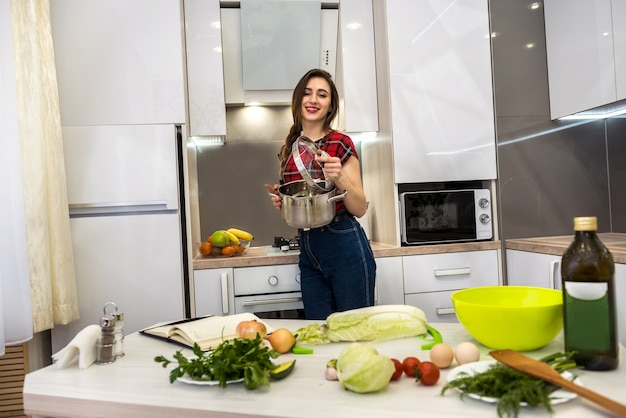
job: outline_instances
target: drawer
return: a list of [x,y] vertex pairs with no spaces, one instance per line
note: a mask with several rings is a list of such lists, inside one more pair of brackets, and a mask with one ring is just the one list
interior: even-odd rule
[[241,268],[235,268],[233,273],[234,291],[234,296],[290,292],[298,292],[301,290],[300,281],[300,272],[298,266],[294,264],[288,265],[277,265]]
[[427,319],[429,323],[439,323],[443,322],[450,323],[458,323],[458,319],[454,311],[452,303],[451,296],[454,291],[440,291],[442,292],[437,292],[414,294],[409,294],[405,295],[405,304],[417,307],[421,309],[425,312]]
[[450,290],[456,290],[464,288],[491,285],[498,285],[498,259],[497,250],[487,250],[483,251],[477,251],[437,254],[405,256],[403,262],[404,294]]

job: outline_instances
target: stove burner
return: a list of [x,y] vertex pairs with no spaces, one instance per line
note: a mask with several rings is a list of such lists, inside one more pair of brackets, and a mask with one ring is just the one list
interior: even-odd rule
[[274,237],[274,242],[273,247],[279,248],[283,251],[295,250],[299,250],[300,246],[299,237],[296,237],[289,239],[281,237]]

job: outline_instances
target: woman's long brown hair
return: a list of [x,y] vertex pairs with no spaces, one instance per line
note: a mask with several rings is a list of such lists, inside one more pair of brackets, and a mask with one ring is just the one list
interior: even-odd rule
[[329,83],[330,87],[331,102],[329,111],[325,118],[323,127],[325,131],[331,130],[331,125],[338,112],[338,105],[339,101],[338,92],[331,75],[327,71],[320,69],[312,69],[305,74],[299,81],[294,89],[292,97],[291,108],[293,123],[285,139],[285,143],[281,149],[280,162],[279,178],[282,179],[285,166],[291,154],[293,144],[300,135],[302,128],[302,113],[301,115],[302,102],[308,82],[312,78],[323,78]]

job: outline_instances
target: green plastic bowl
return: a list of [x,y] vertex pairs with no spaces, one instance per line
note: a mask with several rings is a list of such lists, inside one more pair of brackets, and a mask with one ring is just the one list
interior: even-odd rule
[[459,321],[471,336],[480,343],[492,349],[510,349],[518,351],[531,351],[541,348],[553,340],[563,328],[562,305],[562,292],[558,290],[537,287],[519,286],[486,286],[466,289],[454,292],[451,297],[454,309]]

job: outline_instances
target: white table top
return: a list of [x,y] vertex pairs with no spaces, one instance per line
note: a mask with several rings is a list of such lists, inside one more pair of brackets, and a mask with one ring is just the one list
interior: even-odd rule
[[[461,399],[457,391],[448,391],[444,397],[440,395],[449,369],[443,369],[438,385],[426,387],[405,376],[378,393],[359,394],[344,390],[338,382],[325,380],[325,369],[327,361],[338,356],[345,344],[337,343],[314,347],[314,355],[282,354],[277,360],[297,359],[296,367],[287,379],[272,382],[270,387],[248,391],[243,384],[231,385],[224,389],[218,387],[190,385],[178,382],[169,384],[169,371],[153,360],[158,355],[169,357],[179,350],[179,346],[133,333],[125,338],[125,356],[110,365],[93,365],[85,370],[80,370],[77,365],[58,370],[54,365],[27,374],[24,385],[24,406],[26,414],[50,417],[245,417],[429,417],[497,417],[495,405],[465,397]],[[617,370],[608,372],[577,371],[585,386],[617,401],[626,401],[626,367],[622,364]],[[422,342],[418,337],[374,343],[380,353],[400,360],[411,355],[428,361],[428,352],[420,349]],[[578,398],[555,406],[555,417],[607,417],[612,416],[584,399]],[[459,324],[430,324],[441,332],[445,342],[454,347],[464,341],[474,341]],[[563,349],[561,339],[556,340],[540,350],[526,354],[537,358]],[[283,327],[294,331],[307,322],[292,320],[267,320],[274,329]],[[543,408],[522,408],[520,417],[551,417]],[[481,347],[481,360],[490,360],[487,347]],[[621,360],[626,359],[626,350],[620,346]],[[185,355],[192,355],[191,350],[185,350]]]

